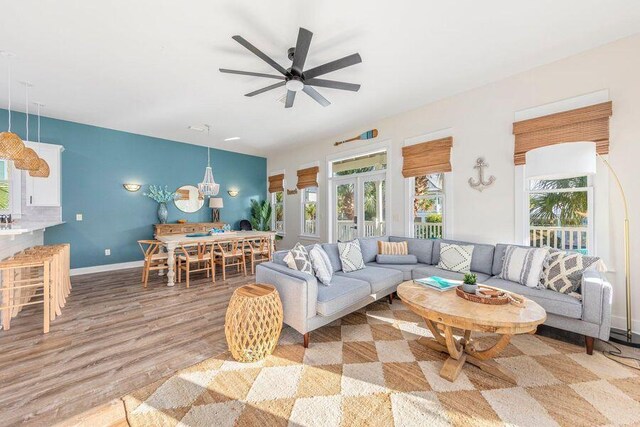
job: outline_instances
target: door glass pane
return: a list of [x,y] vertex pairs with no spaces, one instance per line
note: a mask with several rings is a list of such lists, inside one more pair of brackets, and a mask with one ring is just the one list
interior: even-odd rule
[[9,194],[8,161],[6,160],[0,160],[0,210],[7,210],[9,207]]
[[364,228],[362,233],[363,237],[381,236],[386,234],[385,223],[385,189],[386,183],[384,179],[364,181],[363,192],[363,200],[362,198],[364,217]]
[[336,186],[336,223],[337,241],[348,241],[357,237],[356,211],[355,206],[355,183],[344,183]]

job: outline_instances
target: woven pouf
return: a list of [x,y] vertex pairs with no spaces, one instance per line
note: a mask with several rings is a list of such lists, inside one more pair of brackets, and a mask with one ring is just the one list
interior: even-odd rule
[[225,333],[229,349],[235,360],[242,362],[252,362],[260,360],[272,353],[278,341],[283,321],[283,312],[279,294],[274,286],[265,284],[253,284],[237,288],[232,295],[225,317]]

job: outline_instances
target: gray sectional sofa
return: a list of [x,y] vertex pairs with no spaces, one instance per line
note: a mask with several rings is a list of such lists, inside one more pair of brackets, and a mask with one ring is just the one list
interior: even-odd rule
[[[391,304],[393,293],[403,281],[431,276],[438,276],[451,279],[462,279],[463,274],[438,268],[441,242],[474,245],[470,270],[478,276],[478,282],[497,287],[523,295],[541,305],[547,312],[546,325],[584,335],[587,353],[591,354],[595,337],[608,341],[611,316],[612,289],[603,273],[592,270],[584,272],[581,288],[582,300],[552,290],[531,288],[495,277],[501,272],[506,244],[491,245],[449,240],[427,240],[392,236],[359,239],[365,265],[364,269],[347,273],[342,270],[337,244],[323,244],[322,246],[329,256],[334,273],[330,286],[323,285],[312,275],[290,269],[283,260],[286,251],[275,252],[273,261],[260,264],[256,272],[256,282],[273,284],[280,294],[284,312],[284,322],[304,335],[304,345],[308,346],[310,332],[367,305],[372,302],[388,296]],[[417,262],[408,264],[384,263],[377,262],[377,241],[407,241],[409,254],[415,255]],[[380,257],[380,261],[396,261],[391,257]]]

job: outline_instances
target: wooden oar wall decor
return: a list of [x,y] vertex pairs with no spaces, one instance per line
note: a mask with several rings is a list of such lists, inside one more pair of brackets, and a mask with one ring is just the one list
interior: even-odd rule
[[335,141],[334,146],[338,146],[343,144],[346,143],[355,141],[366,140],[376,138],[378,135],[378,131],[377,129],[373,129],[365,132],[357,136],[343,141],[336,142]]

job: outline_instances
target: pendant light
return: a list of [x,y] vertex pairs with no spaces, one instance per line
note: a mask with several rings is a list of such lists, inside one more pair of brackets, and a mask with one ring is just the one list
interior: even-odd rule
[[[210,164],[210,149],[207,145],[207,154],[208,160],[203,181],[197,185],[199,190],[204,196],[212,197],[218,195],[220,185],[215,182]],[[210,125],[205,125],[207,132],[208,137],[210,133]]]
[[8,131],[0,133],[0,158],[11,160],[16,160],[22,158],[23,152],[25,149],[24,143],[19,136],[11,131],[11,60],[15,55],[9,52],[4,51],[0,51],[0,55],[6,58],[8,66]]
[[[36,152],[32,148],[25,147],[21,154],[21,158],[15,160],[14,165],[17,169],[33,171],[37,170],[40,164],[40,159]],[[28,82],[23,82],[25,89],[26,110],[25,114],[26,118],[26,134],[27,142],[29,139],[29,100],[28,98],[29,88],[33,86]]]
[[[46,178],[50,175],[50,169],[48,163],[44,159],[40,158],[39,161],[39,165],[37,170],[29,171],[29,175],[33,177],[37,177]],[[44,104],[37,102],[33,103],[37,106],[37,119],[38,117],[37,125],[37,129],[38,143],[40,143],[40,120],[41,122],[40,109]]]

